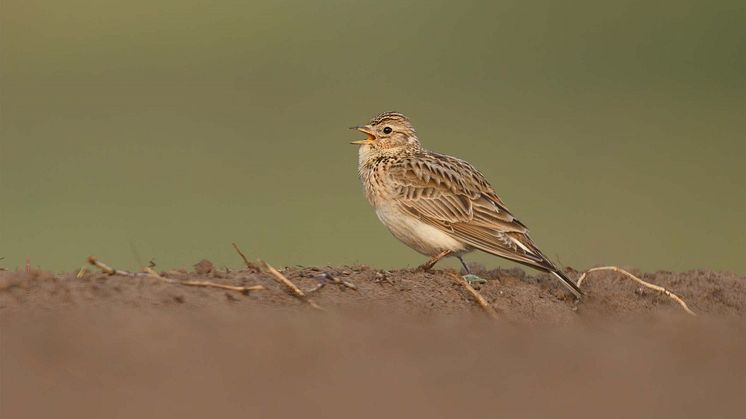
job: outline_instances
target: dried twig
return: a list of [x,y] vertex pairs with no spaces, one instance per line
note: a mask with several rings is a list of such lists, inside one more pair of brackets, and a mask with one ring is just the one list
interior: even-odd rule
[[189,280],[183,281],[164,277],[159,274],[150,267],[145,267],[143,272],[131,272],[122,270],[114,269],[99,261],[91,255],[88,259],[89,263],[95,266],[108,275],[117,275],[133,277],[145,276],[155,278],[171,284],[197,287],[214,288],[236,291],[246,295],[251,291],[266,289],[263,285],[243,286],[235,286],[215,283],[210,281],[201,281]]
[[88,271],[88,269],[84,266],[83,266],[76,275],[76,278],[79,279],[83,277]]
[[105,273],[109,275],[115,275],[135,277],[140,276],[148,276],[148,273],[136,272],[131,272],[112,268],[102,262],[98,261],[96,257],[92,256],[88,256],[88,261],[91,265],[95,266]]
[[159,274],[150,267],[145,267],[144,270],[151,275],[150,276],[170,283],[188,286],[223,289],[240,292],[245,295],[248,295],[250,291],[259,290],[263,290],[266,288],[262,285],[244,286],[235,286],[215,283],[210,281],[180,280],[176,280],[164,277]]
[[316,292],[320,290],[324,287],[329,283],[332,283],[338,285],[340,289],[344,290],[346,288],[357,290],[357,286],[350,281],[342,280],[332,275],[327,272],[321,274],[314,277],[318,282],[314,287],[305,291],[306,294],[311,294]]
[[607,266],[603,267],[592,268],[583,273],[577,281],[578,288],[589,273],[603,270],[621,273],[640,284],[648,288],[658,291],[672,299],[682,306],[685,311],[692,316],[696,316],[696,313],[693,312],[681,298],[665,288],[642,280],[634,275],[622,269],[615,266]]
[[471,294],[475,298],[478,303],[491,318],[495,320],[499,319],[498,315],[492,306],[461,276],[452,271],[448,271],[448,274],[451,276]]
[[200,287],[209,287],[222,289],[240,292],[245,295],[249,295],[250,291],[263,290],[266,288],[262,285],[242,286],[235,286],[220,284],[209,281],[198,281],[191,280],[187,281],[182,281],[178,284],[189,286]]
[[255,264],[249,261],[248,259],[240,249],[236,243],[232,243],[232,245],[236,251],[240,256],[243,260],[247,268],[253,270],[260,270],[260,268]]
[[297,298],[307,303],[312,307],[319,310],[324,310],[324,309],[307,296],[305,293],[282,274],[269,264],[259,259],[259,267],[265,272],[271,275],[275,281],[283,285],[290,290],[291,294]]
[[325,286],[325,283],[321,281],[319,281],[316,285],[311,288],[306,290],[305,293],[307,294],[311,294],[315,293],[321,289]]
[[357,290],[357,286],[350,281],[342,280],[334,276],[327,272],[324,272],[319,275],[315,277],[319,282],[317,286],[316,286],[310,290],[306,291],[306,293],[310,293],[315,292],[319,290],[325,286],[327,282],[331,282],[341,287]]

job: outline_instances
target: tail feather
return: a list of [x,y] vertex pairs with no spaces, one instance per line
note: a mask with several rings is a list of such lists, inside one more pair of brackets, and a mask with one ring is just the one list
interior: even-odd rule
[[583,293],[574,281],[569,278],[552,263],[549,258],[545,255],[532,243],[526,234],[525,238],[529,240],[530,248],[531,252],[540,259],[535,267],[546,272],[550,273],[560,280],[565,287],[575,295],[579,299],[583,297]]
[[558,270],[549,271],[562,282],[577,298],[581,298],[583,295],[583,293],[574,281],[567,277],[565,274]]

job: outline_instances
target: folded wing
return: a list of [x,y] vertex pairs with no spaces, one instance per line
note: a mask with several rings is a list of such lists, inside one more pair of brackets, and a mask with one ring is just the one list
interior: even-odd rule
[[428,152],[426,157],[406,158],[390,168],[388,184],[400,208],[424,222],[445,231],[453,237],[477,249],[546,271],[556,270],[553,264],[542,254],[529,237],[527,228],[511,214],[480,172],[467,162],[448,156]]

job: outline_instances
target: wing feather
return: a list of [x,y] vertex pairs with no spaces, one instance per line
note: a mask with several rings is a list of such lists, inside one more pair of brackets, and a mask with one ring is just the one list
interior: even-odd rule
[[556,269],[536,247],[529,237],[527,228],[511,214],[481,173],[467,162],[448,156],[428,152],[415,158],[404,158],[388,170],[388,183],[392,195],[402,210],[443,231],[477,249],[543,270]]

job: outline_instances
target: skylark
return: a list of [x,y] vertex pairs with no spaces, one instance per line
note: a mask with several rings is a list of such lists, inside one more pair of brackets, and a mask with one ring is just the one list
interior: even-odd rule
[[456,256],[469,274],[469,269],[462,257],[467,252],[479,250],[517,262],[554,275],[578,298],[583,294],[578,286],[555,266],[537,247],[529,236],[527,227],[513,216],[481,173],[466,161],[423,149],[410,120],[401,113],[387,112],[374,117],[367,125],[352,127],[368,135],[366,139],[351,142],[359,146],[359,173],[367,198],[381,221],[395,237],[413,249],[432,258],[421,267],[429,270],[443,257]]

